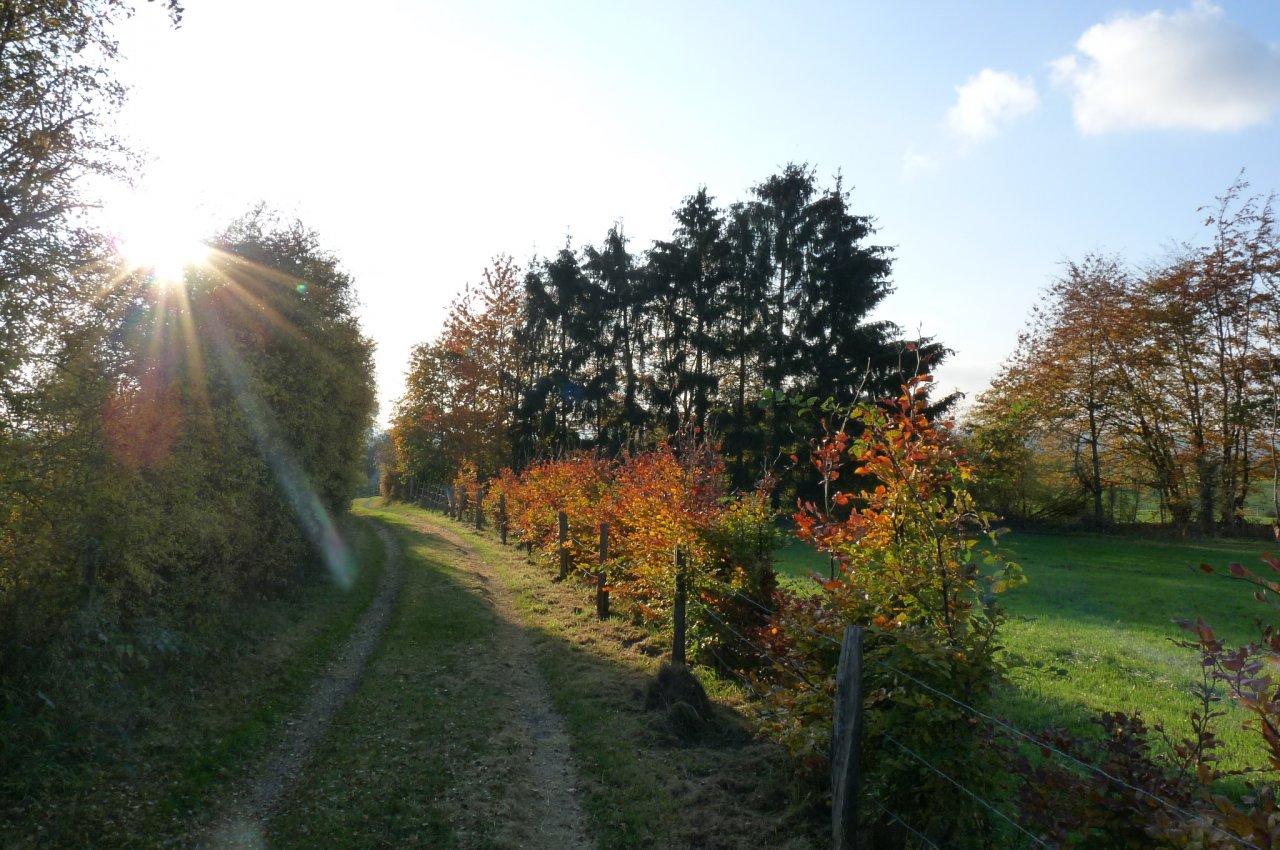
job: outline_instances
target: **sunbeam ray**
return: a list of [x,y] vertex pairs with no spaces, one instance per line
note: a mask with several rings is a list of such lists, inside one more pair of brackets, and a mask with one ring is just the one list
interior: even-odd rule
[[227,338],[225,330],[215,316],[206,325],[215,353],[263,457],[284,493],[305,535],[320,553],[332,578],[344,589],[350,588],[354,580],[355,566],[348,547],[304,472],[280,436],[272,415],[252,386],[249,373],[235,348]]

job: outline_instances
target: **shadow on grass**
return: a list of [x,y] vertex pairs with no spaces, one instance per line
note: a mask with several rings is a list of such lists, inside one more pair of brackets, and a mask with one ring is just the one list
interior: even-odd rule
[[[491,605],[484,592],[506,593],[517,615],[508,639],[525,641],[572,743],[580,799],[599,848],[806,848],[824,845],[823,824],[795,807],[790,760],[780,747],[752,740],[748,721],[733,705],[717,704],[713,721],[691,737],[673,728],[666,712],[644,710],[645,693],[661,661],[661,640],[617,618],[599,622],[585,587],[573,582],[553,583],[552,575],[522,561],[512,548],[502,549],[492,538],[413,509],[369,507],[376,517],[398,528],[407,552],[422,551],[438,603],[459,617],[482,623],[487,636],[472,636],[468,652],[498,654],[491,641],[503,605]],[[504,704],[502,670],[490,681],[473,677],[465,696],[472,706],[487,705],[482,719],[473,710],[470,721],[459,720],[452,733],[474,739],[473,758],[492,759],[483,742],[500,738]],[[488,564],[504,589],[491,588],[466,560],[466,552],[446,538],[454,534]],[[440,534],[419,524],[440,524]],[[507,753],[506,761],[520,760],[520,753]],[[487,771],[501,773],[506,767],[498,764]],[[508,770],[501,781],[519,778]],[[435,652],[437,662],[449,652]]]
[[[348,526],[360,563],[368,565],[350,590],[319,580],[272,600],[240,600],[209,616],[209,622],[168,652],[129,656],[128,666],[111,657],[71,660],[46,672],[58,690],[44,684],[51,696],[45,714],[18,720],[8,717],[0,745],[0,846],[10,850],[28,847],[142,848],[176,843],[212,810],[269,742],[283,720],[300,706],[314,677],[340,645],[375,592],[381,571],[381,549],[370,527]],[[37,739],[27,726],[43,732]]]

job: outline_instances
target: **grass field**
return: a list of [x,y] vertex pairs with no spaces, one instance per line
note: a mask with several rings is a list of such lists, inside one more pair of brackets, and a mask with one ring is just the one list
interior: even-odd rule
[[[1258,542],[1207,540],[1179,543],[1102,534],[1014,533],[1002,539],[1000,553],[1023,566],[1029,582],[1003,597],[1008,617],[1003,633],[1012,687],[1001,696],[1000,713],[1025,731],[1060,725],[1083,733],[1091,729],[1090,717],[1105,711],[1140,712],[1149,724],[1161,723],[1174,738],[1184,733],[1189,712],[1195,707],[1191,689],[1199,679],[1198,655],[1175,644],[1183,635],[1172,620],[1202,617],[1229,643],[1246,641],[1255,631],[1257,618],[1268,613],[1245,585],[1192,569],[1202,561],[1220,568],[1235,560],[1254,568],[1266,548]],[[1234,709],[1220,726],[1225,764],[1237,767],[1261,763],[1261,747],[1240,726],[1244,714]],[[814,570],[826,574],[827,558],[795,541],[778,553],[777,569],[795,586]]]

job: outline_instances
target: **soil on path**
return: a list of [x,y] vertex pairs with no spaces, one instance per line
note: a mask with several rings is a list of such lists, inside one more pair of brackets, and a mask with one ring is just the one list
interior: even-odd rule
[[[515,705],[515,714],[494,733],[491,762],[479,761],[455,776],[449,794],[459,805],[450,807],[458,813],[456,825],[465,847],[467,834],[491,833],[497,825],[496,846],[534,850],[591,850],[594,846],[580,800],[580,786],[570,754],[571,740],[538,669],[537,660],[509,589],[496,573],[494,566],[479,555],[467,539],[441,523],[414,518],[418,530],[446,541],[454,550],[458,565],[469,575],[472,586],[495,611],[495,654],[475,662],[500,683]],[[484,777],[506,772],[506,794],[500,795]]]
[[247,784],[232,794],[230,803],[211,831],[195,845],[218,850],[259,850],[264,847],[267,825],[310,759],[338,711],[356,689],[368,661],[390,621],[402,582],[400,550],[393,536],[382,525],[376,529],[385,551],[382,575],[376,595],[324,673],[318,677],[303,708],[285,723],[285,731]]

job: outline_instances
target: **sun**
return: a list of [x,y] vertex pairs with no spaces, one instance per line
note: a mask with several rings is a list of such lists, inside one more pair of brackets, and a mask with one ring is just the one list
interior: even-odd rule
[[209,258],[211,249],[193,235],[195,229],[184,226],[180,216],[166,215],[164,210],[157,211],[136,209],[117,218],[111,227],[113,245],[117,254],[129,270],[147,272],[155,284],[163,286],[177,286],[181,284],[189,267],[204,264]]

